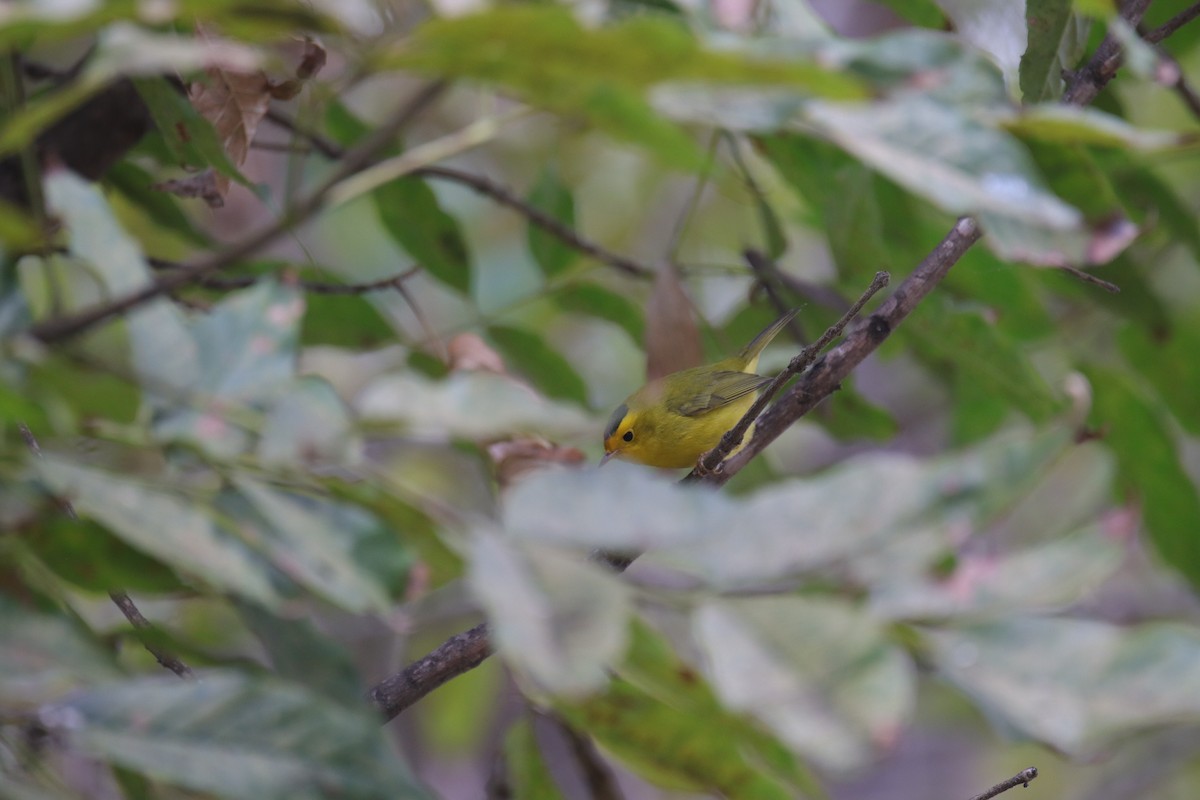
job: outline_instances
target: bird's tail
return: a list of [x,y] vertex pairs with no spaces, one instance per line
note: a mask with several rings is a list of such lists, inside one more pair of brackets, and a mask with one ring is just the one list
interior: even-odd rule
[[739,354],[740,359],[745,363],[743,370],[752,372],[756,369],[759,356],[762,351],[795,316],[800,309],[791,309],[761,332],[748,344],[743,348]]

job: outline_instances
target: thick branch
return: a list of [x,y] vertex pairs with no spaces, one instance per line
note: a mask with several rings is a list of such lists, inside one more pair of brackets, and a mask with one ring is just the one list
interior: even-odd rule
[[379,683],[370,690],[369,697],[386,719],[390,720],[447,681],[478,666],[492,653],[489,634],[486,623],[481,623],[473,628],[448,639],[436,649],[407,667],[401,672],[387,678]]

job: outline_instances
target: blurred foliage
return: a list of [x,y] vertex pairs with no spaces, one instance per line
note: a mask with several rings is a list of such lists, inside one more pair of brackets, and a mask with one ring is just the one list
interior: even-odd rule
[[[945,728],[988,749],[987,774],[941,785],[947,797],[971,794],[1037,759],[1058,796],[1083,798],[1136,761],[1139,798],[1168,798],[1195,776],[1200,687],[1200,402],[1200,191],[1195,125],[1163,77],[1200,72],[1197,24],[1162,43],[1165,62],[1099,0],[998,0],[847,3],[871,36],[838,35],[806,3],[764,2],[742,20],[666,1],[504,5],[461,13],[396,2],[14,3],[0,14],[0,247],[0,795],[18,797],[430,797],[439,787],[438,762],[468,750],[516,798],[571,796],[574,767],[536,724],[546,714],[593,741],[638,797],[660,790],[736,798],[857,797],[848,776],[871,774],[915,732]],[[763,356],[766,371],[836,318],[880,268],[898,285],[963,213],[977,217],[987,234],[847,385],[719,494],[628,464],[591,468],[609,410],[673,349],[729,353],[789,306],[801,306],[798,327]],[[397,641],[408,657],[482,613],[527,714],[491,735],[511,686],[494,671],[441,687],[400,756],[363,694],[396,668]],[[313,210],[266,261],[244,252],[209,279],[152,298],[70,340],[37,341],[33,327],[134,293],[161,275]],[[311,208],[296,204],[431,79],[445,82],[443,94]],[[1092,109],[1061,105],[1065,82],[1109,30],[1123,39],[1130,62]],[[127,143],[105,146],[105,88],[129,78],[145,108]],[[654,270],[671,261],[700,324],[649,318]],[[180,81],[260,87],[210,119],[194,106]],[[628,580],[588,558],[596,548],[644,553]],[[107,593],[129,591],[155,627],[136,630],[116,615]],[[176,653],[200,675],[184,681],[164,671],[140,644]],[[581,240],[645,264],[644,276],[608,267]],[[1122,290],[1112,295],[1057,268],[1089,268]],[[1161,0],[1146,21],[1152,29],[1188,4]],[[578,233],[573,243],[530,221],[529,212]],[[260,146],[249,160],[229,145],[231,131]],[[890,779],[888,798],[930,796]]]

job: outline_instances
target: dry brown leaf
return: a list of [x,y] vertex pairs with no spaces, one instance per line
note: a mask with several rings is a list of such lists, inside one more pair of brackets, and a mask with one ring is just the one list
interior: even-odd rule
[[647,304],[646,323],[647,380],[652,380],[679,370],[699,365],[703,360],[700,332],[694,318],[692,302],[686,293],[676,267],[668,264],[661,267],[658,271],[652,293]]
[[[207,81],[192,84],[189,88],[189,98],[198,112],[210,122],[217,134],[230,160],[239,167],[244,163],[258,126],[268,110],[271,98],[270,81],[262,71],[247,73],[211,67],[206,69]],[[223,197],[228,191],[230,180],[226,175],[216,175],[216,187]]]
[[487,446],[487,453],[494,463],[498,482],[501,488],[506,488],[522,476],[536,469],[553,464],[564,465],[578,465],[584,463],[587,457],[577,448],[557,445],[539,437],[519,437],[509,440],[494,442]]
[[508,374],[502,357],[479,336],[472,333],[461,333],[452,338],[447,347],[448,365],[451,370],[479,370],[504,375]]
[[[268,110],[272,98],[290,99],[300,92],[304,81],[316,74],[325,63],[326,52],[318,42],[305,38],[295,79],[274,82],[262,70],[244,71],[213,65],[206,69],[206,80],[189,85],[188,96],[193,106],[214,128],[230,161],[239,168],[244,164],[258,127]],[[222,198],[227,193],[230,185],[229,176],[218,174],[214,176],[216,190]],[[200,30],[197,35],[206,36],[206,31]]]

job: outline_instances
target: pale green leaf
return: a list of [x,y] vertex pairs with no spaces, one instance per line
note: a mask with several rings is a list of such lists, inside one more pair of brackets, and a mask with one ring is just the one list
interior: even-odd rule
[[96,520],[131,545],[153,556],[182,574],[195,576],[205,583],[232,591],[246,598],[270,606],[278,602],[267,565],[242,542],[220,528],[202,507],[171,491],[128,477],[79,465],[58,457],[48,455],[38,461],[40,472],[52,491],[70,500],[79,514]]
[[839,601],[794,597],[767,597],[707,602],[696,610],[693,623],[697,640],[706,655],[713,684],[729,709],[754,715],[792,747],[830,768],[848,768],[866,761],[873,742],[892,738],[911,712],[915,699],[915,669],[905,654],[888,640],[883,629],[862,611]]
[[154,777],[158,781],[202,793],[241,800],[316,800],[333,796],[349,799],[374,800],[381,797],[427,798],[401,765],[375,717],[366,707],[352,709],[324,699],[294,685],[227,672],[209,672],[201,680],[185,682],[172,677],[131,680],[80,694],[51,712],[50,720],[59,720],[71,750]]
[[1029,736],[1070,754],[1083,755],[1118,736],[1150,726],[1200,721],[1200,636],[1193,628],[1168,624],[1150,624],[1127,628],[1081,619],[1015,618],[979,626],[926,632],[926,637],[936,669],[993,714]]
[[356,409],[365,420],[401,422],[420,435],[477,439],[496,438],[515,433],[539,432],[549,436],[577,435],[597,430],[595,422],[574,407],[547,400],[523,384],[508,377],[484,372],[453,372],[441,381],[433,381],[410,372],[382,376],[366,387],[356,400]]
[[490,531],[476,530],[471,545],[468,579],[472,590],[487,612],[496,647],[508,662],[530,678],[538,688],[555,694],[576,695],[597,689],[608,681],[607,669],[620,658],[624,650],[631,603],[627,587],[599,565],[586,562],[582,557],[540,548],[523,548]]

